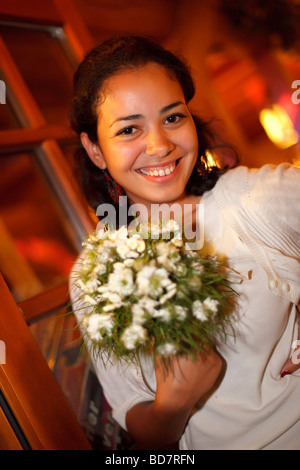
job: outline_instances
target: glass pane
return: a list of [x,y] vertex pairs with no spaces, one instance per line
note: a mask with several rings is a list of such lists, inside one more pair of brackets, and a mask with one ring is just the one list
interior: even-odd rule
[[34,153],[22,153],[24,154],[4,155],[0,156],[0,235],[1,239],[0,250],[0,268],[16,300],[20,301],[67,280],[71,268],[77,253],[69,234],[69,229],[66,225],[59,205],[36,163]]
[[0,26],[0,33],[30,91],[48,122],[54,124],[66,124],[67,120],[71,97],[72,89],[72,77],[73,71],[68,60],[59,44],[59,41],[47,31],[25,29],[14,27]]

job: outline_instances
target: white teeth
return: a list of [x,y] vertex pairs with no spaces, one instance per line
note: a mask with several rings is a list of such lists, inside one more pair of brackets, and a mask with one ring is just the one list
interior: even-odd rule
[[153,176],[163,176],[171,174],[175,169],[176,165],[174,164],[170,165],[170,166],[163,169],[152,169],[147,171],[144,169],[140,169],[140,172],[146,175]]

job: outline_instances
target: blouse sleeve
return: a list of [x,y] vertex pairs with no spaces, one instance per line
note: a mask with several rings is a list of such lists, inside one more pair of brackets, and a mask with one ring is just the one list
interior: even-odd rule
[[223,216],[228,224],[233,228],[248,247],[258,263],[264,270],[268,277],[268,286],[275,294],[283,296],[294,303],[299,303],[300,295],[300,168],[285,163],[280,165],[266,165],[259,169],[249,169],[245,167],[239,167],[226,173],[219,181],[213,191],[215,198]]
[[151,365],[151,361],[144,360],[142,365],[143,373],[138,365],[118,362],[119,363],[109,362],[105,365],[101,359],[93,360],[96,374],[101,385],[106,399],[112,408],[112,415],[114,418],[123,429],[127,430],[126,423],[126,417],[127,413],[132,407],[138,403],[148,401],[153,401],[155,397],[154,389],[156,388],[154,369]]
[[[277,166],[265,165],[259,171],[251,170],[249,172],[248,186],[249,190],[249,206],[254,211],[260,211],[265,220],[272,228],[275,233],[279,231],[287,235],[290,241],[286,247],[286,252],[300,258],[299,241],[300,243],[300,168],[285,163]],[[280,244],[280,235],[278,232],[278,238],[277,243]],[[274,241],[276,245],[276,237]]]

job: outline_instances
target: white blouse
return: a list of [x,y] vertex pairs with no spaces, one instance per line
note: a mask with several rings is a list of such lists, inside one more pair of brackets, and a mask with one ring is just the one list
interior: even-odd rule
[[[281,368],[293,351],[293,343],[297,338],[297,304],[288,297],[292,294],[299,301],[300,284],[296,275],[287,272],[282,276],[280,261],[283,255],[276,237],[280,238],[283,245],[290,252],[285,257],[291,264],[291,272],[300,258],[300,231],[290,229],[287,241],[282,234],[276,234],[275,242],[269,237],[257,236],[255,225],[258,219],[259,207],[251,197],[251,190],[257,187],[256,183],[264,171],[263,185],[268,188],[268,198],[272,198],[272,191],[276,190],[284,198],[286,188],[278,186],[276,175],[273,188],[265,182],[271,179],[275,168],[270,166],[269,170],[249,171],[242,166],[221,177],[214,190],[205,193],[201,200],[204,207],[204,215],[201,219],[206,243],[212,253],[226,256],[230,268],[238,273],[242,281],[233,286],[239,295],[235,323],[235,336],[229,336],[226,344],[217,347],[224,360],[224,370],[214,388],[197,407],[186,427],[179,444],[181,449],[201,450],[300,449],[300,372],[280,378]],[[100,360],[94,362],[95,369],[107,400],[111,406],[114,419],[126,430],[126,411],[139,402],[153,400],[156,384],[154,371],[150,360],[143,358],[142,363],[144,375],[150,388],[145,384],[140,369],[132,365],[123,366],[108,364],[105,368]],[[285,217],[286,231],[292,218]],[[297,212],[300,208],[300,198],[298,192],[298,208],[290,207]],[[251,220],[251,206],[256,208]],[[300,169],[296,172],[299,184]],[[256,243],[258,251],[252,250]],[[289,209],[281,207],[282,212]],[[294,190],[299,191],[300,185]],[[254,255],[259,251],[259,257]]]

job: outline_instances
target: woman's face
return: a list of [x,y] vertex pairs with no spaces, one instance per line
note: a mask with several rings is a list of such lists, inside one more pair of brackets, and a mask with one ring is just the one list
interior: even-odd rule
[[98,167],[107,168],[113,179],[122,186],[131,202],[143,204],[148,208],[153,203],[168,203],[183,202],[185,195],[185,188],[196,161],[198,152],[198,143],[195,125],[185,101],[182,89],[179,83],[169,75],[165,68],[155,63],[151,63],[137,69],[121,72],[106,81],[104,93],[100,98],[97,109],[98,115],[98,128],[99,152]]

